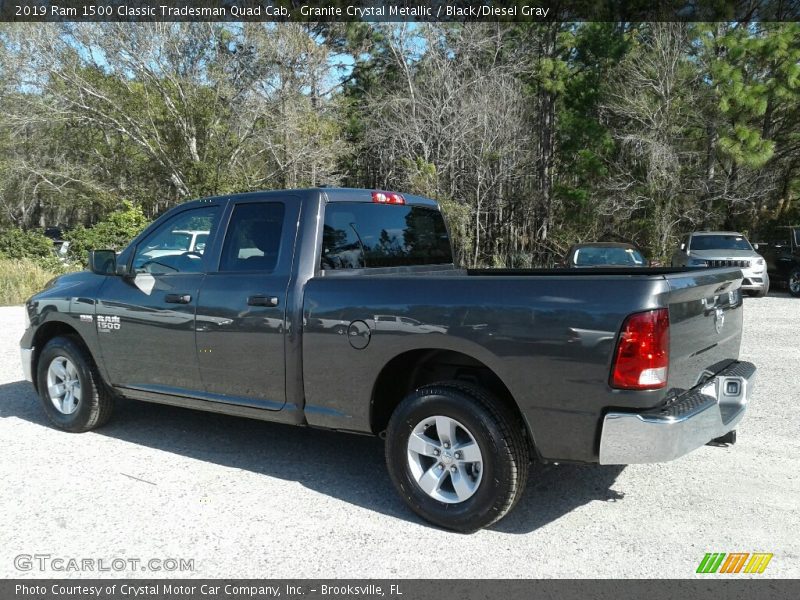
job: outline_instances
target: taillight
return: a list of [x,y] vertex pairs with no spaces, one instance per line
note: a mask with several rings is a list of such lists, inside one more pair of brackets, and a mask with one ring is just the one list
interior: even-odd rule
[[669,358],[669,309],[663,308],[629,315],[623,324],[615,355],[610,382],[613,388],[640,390],[657,389],[665,386],[667,381]]
[[393,192],[373,191],[372,194],[372,200],[374,203],[391,204],[398,204],[402,205],[405,204],[404,198],[401,194]]

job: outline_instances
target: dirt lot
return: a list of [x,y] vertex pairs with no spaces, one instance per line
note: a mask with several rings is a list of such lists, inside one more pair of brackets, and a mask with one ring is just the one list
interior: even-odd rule
[[[0,577],[93,576],[93,572],[58,571],[51,559],[125,560],[138,559],[144,564],[94,576],[165,576],[171,573],[143,571],[150,559],[194,559],[194,570],[171,574],[196,577],[509,578],[550,577],[692,577],[705,552],[774,552],[766,574],[773,577],[800,577],[800,431],[797,406],[800,401],[800,301],[777,292],[764,299],[747,299],[742,357],[759,366],[755,396],[739,431],[739,444],[729,448],[706,447],[669,464],[613,467],[559,465],[535,468],[523,499],[511,515],[491,529],[467,536],[438,530],[416,519],[394,494],[383,464],[382,443],[377,439],[301,429],[162,406],[123,402],[108,427],[79,436],[49,428],[30,384],[23,381],[17,348],[23,327],[22,308],[0,308]],[[26,561],[15,556],[47,554],[46,569],[18,570]]]

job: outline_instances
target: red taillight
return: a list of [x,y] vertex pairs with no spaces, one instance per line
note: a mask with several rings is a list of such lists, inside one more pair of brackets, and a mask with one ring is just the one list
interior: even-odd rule
[[398,204],[402,205],[405,204],[404,198],[401,194],[393,192],[373,191],[372,194],[372,200],[374,203],[389,204]]
[[669,310],[664,308],[630,315],[623,324],[615,355],[610,383],[613,388],[639,390],[657,389],[666,386],[669,360]]

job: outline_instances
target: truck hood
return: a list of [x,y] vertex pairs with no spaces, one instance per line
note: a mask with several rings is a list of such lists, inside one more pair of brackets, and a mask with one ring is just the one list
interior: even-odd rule
[[84,270],[60,275],[50,280],[41,291],[34,295],[32,299],[44,297],[85,294],[91,290],[95,290],[104,280],[106,276],[98,275],[87,270]]

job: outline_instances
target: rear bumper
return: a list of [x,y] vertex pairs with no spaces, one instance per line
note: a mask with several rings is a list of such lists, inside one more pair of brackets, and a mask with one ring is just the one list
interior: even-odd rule
[[34,348],[20,348],[21,363],[25,380],[33,383],[32,368],[32,362],[33,358]]
[[661,462],[675,459],[734,429],[742,418],[753,389],[756,367],[749,362],[736,362],[703,384],[676,398],[664,407],[636,413],[626,412],[609,412],[604,418],[600,443],[599,460],[600,464],[631,464]]

